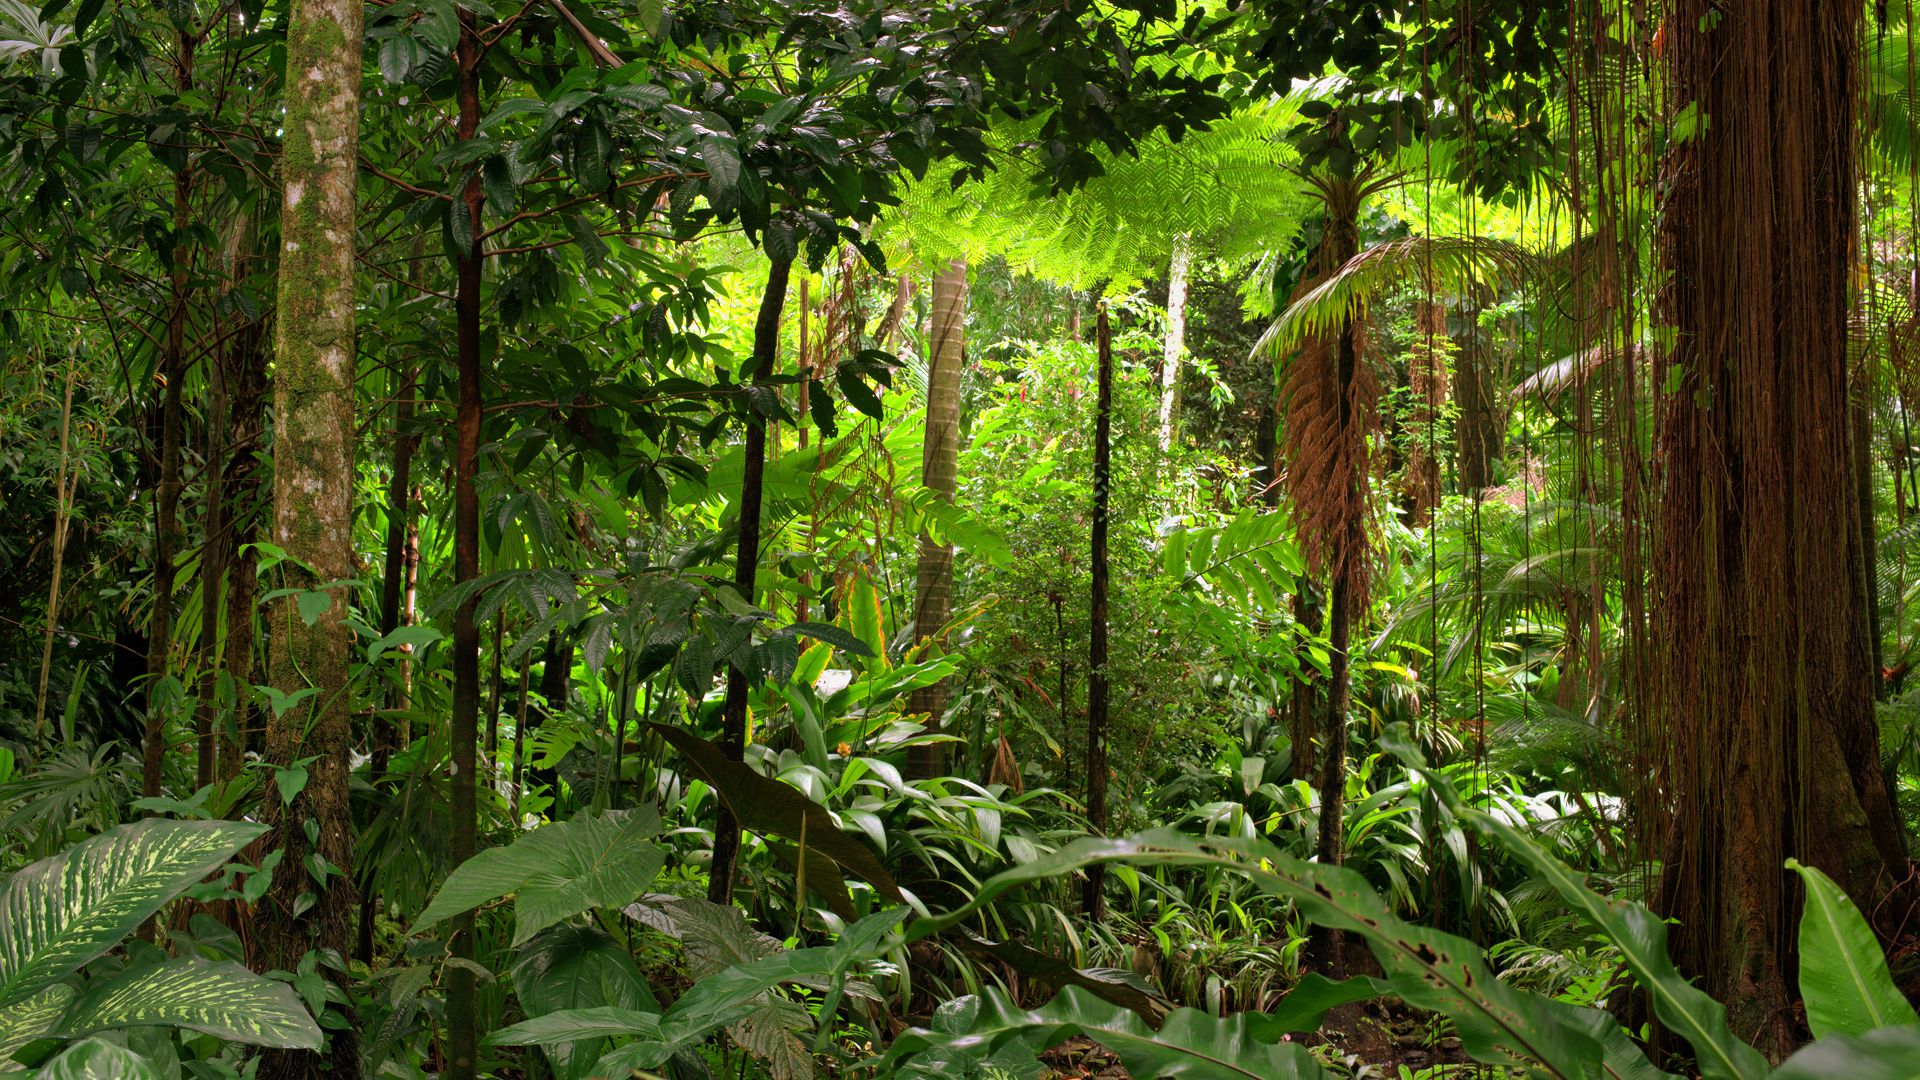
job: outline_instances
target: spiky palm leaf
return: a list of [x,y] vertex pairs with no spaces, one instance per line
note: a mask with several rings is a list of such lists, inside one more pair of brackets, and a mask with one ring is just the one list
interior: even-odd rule
[[1515,243],[1488,237],[1415,237],[1376,245],[1356,255],[1305,292],[1301,293],[1257,340],[1253,355],[1277,361],[1303,346],[1311,337],[1328,334],[1344,323],[1364,319],[1370,302],[1396,282],[1423,281],[1436,291],[1468,292],[1483,287],[1509,287],[1542,274],[1546,264],[1540,257]]

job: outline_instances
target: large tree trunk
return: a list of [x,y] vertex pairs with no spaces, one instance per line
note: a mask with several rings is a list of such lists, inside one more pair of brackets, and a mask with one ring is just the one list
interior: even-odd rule
[[1165,336],[1158,416],[1159,449],[1163,456],[1169,452],[1173,442],[1180,381],[1180,365],[1185,352],[1185,334],[1189,268],[1191,257],[1191,237],[1183,232],[1174,237],[1170,258]]
[[[1108,539],[1111,475],[1111,426],[1113,366],[1108,315],[1104,303],[1096,315],[1097,378],[1096,418],[1093,451],[1093,501],[1090,553],[1091,582],[1087,746],[1087,805],[1090,833],[1104,835],[1108,825],[1108,721],[1109,691],[1106,667],[1108,656]],[[1104,864],[1097,864],[1088,870],[1083,897],[1083,911],[1096,923],[1104,918]]]
[[1864,563],[1849,438],[1846,362],[1854,188],[1853,102],[1859,6],[1806,0],[1731,5],[1687,0],[1666,21],[1674,102],[1696,102],[1706,122],[1673,162],[1661,235],[1667,280],[1665,320],[1680,332],[1651,385],[1677,380],[1677,392],[1665,395],[1657,458],[1667,464],[1657,545],[1654,633],[1663,699],[1646,732],[1665,784],[1652,811],[1670,813],[1672,843],[1663,870],[1661,912],[1680,921],[1673,940],[1677,962],[1729,1007],[1735,1029],[1777,1058],[1792,1047],[1798,892],[1781,865],[1790,856],[1821,867],[1872,912],[1900,914],[1878,901],[1909,869],[1891,792],[1878,767],[1867,617],[1854,576]]
[[[968,289],[966,261],[953,260],[934,277],[932,284],[933,338],[929,351],[928,385],[923,444],[923,485],[951,504],[957,490],[961,374],[965,363],[965,319]],[[919,542],[913,637],[922,642],[937,633],[951,617],[953,550],[950,543],[936,542],[924,532]],[[928,731],[939,732],[950,689],[944,680],[911,692],[907,712],[927,715]],[[914,747],[909,752],[909,773],[918,779],[941,775],[947,763],[944,742]]]
[[[752,404],[748,405],[734,582],[736,590],[748,605],[755,604],[762,510],[762,484],[766,455],[766,418]],[[772,374],[777,361],[780,322],[791,271],[791,260],[777,259],[771,262],[767,286],[756,319],[751,380],[762,384]],[[734,814],[722,799],[718,811],[708,893],[709,900],[718,904],[731,904],[734,870],[740,843],[740,827]],[[746,674],[737,666],[730,664],[723,706],[720,748],[727,760],[742,761],[744,753],[749,686]]]
[[[464,215],[469,243],[457,253],[455,306],[458,383],[455,426],[454,577],[457,586],[478,577],[480,536],[476,480],[482,421],[480,296],[484,255],[480,243],[483,190],[477,173],[469,177],[454,213]],[[449,729],[452,832],[449,853],[452,866],[459,867],[476,852],[476,740],[479,706],[479,630],[475,619],[478,596],[469,596],[455,611],[452,638],[453,682]],[[475,1014],[473,972],[467,965],[452,966],[447,973],[447,1075],[455,1080],[473,1080],[477,1073],[477,1018]],[[473,13],[461,8],[459,37],[456,47],[458,116],[457,135],[462,142],[475,138],[480,118],[478,70],[482,54]],[[458,959],[473,960],[473,913],[468,911],[452,920],[450,953]]]
[[[289,585],[313,590],[354,576],[352,543],[356,179],[363,5],[357,0],[296,0],[288,17],[285,146],[281,161],[285,192],[276,322],[275,541],[291,558],[280,566]],[[347,951],[353,915],[352,833],[348,796],[350,717],[346,586],[332,585],[332,603],[309,626],[290,596],[272,608],[272,682],[282,693],[314,688],[319,692],[270,722],[266,759],[282,768],[309,757],[309,781],[287,807],[272,784],[262,800],[263,817],[276,828],[271,843],[285,851],[256,926],[257,966],[294,970],[309,950]],[[272,1078],[358,1075],[359,1061],[355,1027],[331,1029],[328,1053],[266,1051],[258,1075]],[[311,876],[310,855],[323,857],[332,872],[322,887]]]
[[1455,357],[1455,391],[1458,408],[1455,436],[1456,464],[1460,493],[1475,497],[1492,484],[1494,464],[1504,452],[1500,412],[1495,402],[1490,373],[1482,362],[1479,348],[1470,330]]

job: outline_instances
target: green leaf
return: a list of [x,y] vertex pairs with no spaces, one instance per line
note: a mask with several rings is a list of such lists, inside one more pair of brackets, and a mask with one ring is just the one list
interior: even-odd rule
[[522,945],[547,926],[596,907],[620,907],[639,896],[664,865],[665,851],[657,845],[641,841],[658,833],[659,821],[655,811],[613,811],[546,826],[526,834],[509,847],[485,850],[455,869],[413,926],[413,932],[470,909],[514,893],[516,924],[513,945]]
[[1859,1035],[1888,1026],[1920,1024],[1920,1017],[1894,983],[1877,937],[1847,895],[1823,872],[1789,858],[1785,867],[1800,873],[1806,888],[1806,905],[1799,928],[1800,965],[1799,982],[1809,1027],[1817,1040],[1832,1035]]
[[106,831],[52,857],[27,866],[8,879],[0,899],[0,1006],[21,1002],[110,949],[174,897],[221,866],[235,853],[268,830],[264,825],[231,822],[148,819]]
[[122,1046],[96,1037],[76,1043],[48,1062],[35,1075],[37,1080],[163,1080],[162,1074],[151,1060]]
[[878,588],[871,581],[856,581],[849,586],[847,600],[849,628],[853,635],[866,646],[869,656],[875,660],[879,670],[887,670],[889,666],[885,653],[886,637],[884,606]]
[[[896,882],[872,851],[841,829],[829,811],[786,783],[760,775],[745,764],[727,760],[717,746],[686,731],[654,722],[648,725],[686,757],[693,772],[715,789],[733,810],[742,827],[760,833],[781,836],[826,856],[841,868],[869,882],[889,901],[904,902]],[[815,872],[816,863],[808,862],[809,873]]]
[[26,999],[0,1009],[0,1064],[7,1062],[23,1046],[54,1031],[61,1015],[75,994],[73,988],[63,983],[55,983]]
[[[563,922],[540,933],[527,943],[512,967],[511,978],[522,1008],[530,1019],[565,1010],[611,1007],[657,1015],[660,1010],[650,987],[626,948],[598,927]],[[590,1075],[591,1065],[610,1048],[604,1038],[542,1046],[560,1080],[580,1080]]]
[[[813,638],[826,646],[840,648],[860,657],[872,657],[874,653],[867,643],[840,627],[830,624],[807,621],[793,623],[782,631],[798,636]],[[822,656],[812,678],[806,680],[809,684],[817,680],[828,662],[828,656]],[[811,670],[809,663],[803,660],[797,668],[797,673]],[[817,646],[808,650],[807,656],[812,657]]]
[[656,1014],[608,1006],[555,1011],[515,1024],[489,1035],[484,1041],[485,1045],[551,1045],[590,1039],[625,1036],[657,1039],[661,1036],[660,1017]]
[[1391,985],[1381,980],[1363,975],[1336,982],[1316,973],[1310,972],[1257,1022],[1263,1033],[1270,1032],[1274,1035],[1317,1031],[1328,1011],[1339,1006],[1391,994]]
[[322,590],[308,590],[297,593],[297,605],[299,616],[307,626],[313,626],[321,615],[331,608],[333,601],[331,594]]
[[1089,1037],[1119,1056],[1129,1074],[1137,1077],[1280,1080],[1292,1078],[1332,1078],[1304,1047],[1291,1042],[1265,1042],[1254,1034],[1255,1015],[1242,1013],[1222,1019],[1194,1009],[1177,1009],[1157,1032],[1130,1011],[1102,1001],[1080,988],[1068,988],[1051,1002],[1036,1009],[1021,1009],[998,990],[987,990],[971,1029],[960,1036],[916,1029],[896,1039],[880,1063],[883,1076],[893,1064],[909,1060],[913,1054],[936,1048],[987,1053],[1017,1038],[1037,1051],[1077,1036]]
[[400,646],[407,646],[417,650],[443,638],[444,634],[430,626],[422,625],[410,625],[397,628],[371,644],[368,649],[367,664],[376,663],[385,652]]
[[1766,1076],[1767,1064],[1758,1051],[1736,1038],[1727,1025],[1725,1007],[1688,981],[1674,966],[1666,949],[1667,925],[1642,904],[1607,899],[1587,888],[1583,878],[1501,818],[1467,806],[1442,775],[1425,767],[1401,725],[1394,725],[1380,740],[1426,779],[1433,792],[1455,815],[1491,837],[1510,854],[1529,867],[1537,879],[1550,886],[1573,911],[1584,916],[1620,948],[1623,962],[1649,998],[1660,1021],[1691,1044],[1703,1075],[1710,1080],[1744,1080]]
[[1836,1035],[1821,1039],[1799,1050],[1770,1075],[1769,1080],[1907,1080],[1920,1075],[1920,1026],[1898,1026],[1878,1029],[1861,1035]]
[[289,985],[265,978],[237,964],[189,957],[128,971],[87,992],[67,1010],[60,1023],[60,1034],[70,1037],[107,1029],[143,1025],[182,1027],[204,1032],[230,1043],[313,1050],[322,1046],[321,1032]]

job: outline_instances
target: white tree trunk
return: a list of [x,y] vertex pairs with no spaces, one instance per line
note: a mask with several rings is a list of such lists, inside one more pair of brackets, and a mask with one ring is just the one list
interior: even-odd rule
[[1191,237],[1185,233],[1175,236],[1170,260],[1165,347],[1161,377],[1161,391],[1159,413],[1159,448],[1163,455],[1170,450],[1173,443],[1176,407],[1178,396],[1180,362],[1184,352],[1188,272],[1191,254]]

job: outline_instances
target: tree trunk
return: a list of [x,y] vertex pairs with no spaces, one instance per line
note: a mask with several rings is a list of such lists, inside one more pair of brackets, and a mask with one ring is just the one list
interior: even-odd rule
[[257,591],[257,557],[252,546],[260,518],[259,491],[262,479],[257,454],[263,441],[263,407],[268,389],[268,345],[265,323],[255,322],[234,333],[229,350],[231,365],[225,380],[228,388],[228,451],[221,482],[226,490],[225,560],[230,570],[225,620],[227,631],[221,663],[236,691],[234,705],[220,738],[218,772],[222,780],[232,780],[240,773],[251,733],[255,732],[255,707],[247,688],[253,682],[256,641],[255,598]]
[[211,383],[205,427],[204,457],[201,472],[203,507],[203,521],[200,576],[202,593],[200,639],[201,660],[197,715],[195,722],[196,746],[196,789],[212,783],[217,767],[217,691],[221,652],[218,647],[222,596],[226,577],[225,492],[220,464],[224,440],[226,395],[221,364],[212,361],[207,365]]
[[[313,590],[355,575],[351,538],[355,373],[354,339],[356,186],[363,5],[356,0],[297,0],[288,16],[285,144],[281,165],[284,183],[275,367],[275,541],[291,558],[280,567],[290,586]],[[314,688],[319,692],[269,722],[266,759],[281,768],[311,756],[308,782],[287,807],[271,783],[262,800],[263,817],[276,829],[270,842],[285,852],[256,923],[256,966],[294,971],[308,950],[347,951],[353,913],[352,831],[348,799],[350,728],[346,586],[331,586],[332,603],[309,626],[289,596],[272,606],[272,682],[282,693]],[[358,1075],[357,1029],[350,1024],[330,1030],[328,1052],[264,1051],[258,1075],[271,1078]],[[310,868],[314,854],[329,864],[325,885],[314,882]]]
[[[570,695],[570,676],[573,654],[572,641],[565,630],[556,630],[549,638],[543,659],[539,692],[544,704],[539,713],[539,723],[543,725],[549,718],[566,712]],[[556,800],[559,794],[557,768],[534,769],[534,779],[545,786]]]
[[35,737],[43,735],[53,646],[57,628],[65,548],[70,525],[70,514],[78,471],[70,468],[70,435],[74,384],[78,369],[77,358],[69,357],[64,384],[58,468],[55,489],[55,518],[51,541],[51,570],[34,727]]
[[[147,721],[143,739],[142,791],[149,798],[160,794],[166,743],[165,722],[175,698],[160,687],[169,670],[178,532],[178,503],[181,489],[182,393],[186,370],[186,335],[192,250],[184,239],[190,219],[193,178],[189,163],[174,176],[173,233],[182,240],[169,253],[170,289],[169,317],[158,366],[164,384],[159,479],[155,492],[154,598],[149,631],[148,673],[150,680]],[[193,60],[197,37],[183,27],[176,41],[176,89],[183,94],[192,88]]]
[[1734,1029],[1777,1059],[1792,1048],[1798,890],[1781,865],[1790,856],[1818,866],[1850,892],[1862,909],[1898,923],[1908,905],[1879,903],[1909,871],[1904,839],[1878,759],[1866,615],[1855,576],[1865,564],[1849,434],[1846,364],[1849,272],[1853,262],[1855,48],[1859,6],[1806,0],[1740,5],[1687,0],[1667,19],[1668,57],[1676,101],[1694,101],[1711,122],[1675,153],[1660,241],[1668,281],[1662,321],[1678,328],[1677,343],[1651,382],[1677,381],[1677,392],[1664,395],[1656,460],[1666,463],[1661,522],[1655,542],[1654,642],[1686,642],[1686,647],[1656,649],[1661,700],[1642,737],[1663,769],[1652,812],[1670,815],[1672,841],[1663,869],[1661,913],[1680,920],[1672,941],[1679,966],[1728,1006]]
[[[412,517],[410,507],[412,457],[420,439],[407,431],[414,414],[414,399],[417,389],[417,369],[410,365],[405,368],[395,393],[393,470],[388,485],[387,522],[378,631],[385,638],[401,626],[402,601],[406,589],[408,541]],[[374,710],[368,780],[377,790],[388,772],[396,732],[389,712],[404,708],[405,691],[397,678],[391,693]],[[356,953],[361,962],[371,964],[377,899],[370,891],[362,898]]]
[[[737,591],[748,605],[755,604],[762,507],[762,484],[766,455],[766,418],[751,402],[746,411],[747,421],[734,584]],[[757,315],[750,375],[752,383],[761,384],[773,373],[778,354],[780,321],[791,270],[791,260],[773,259],[770,266],[768,283]],[[740,826],[731,809],[721,799],[716,822],[713,857],[707,898],[715,904],[731,904],[734,869],[740,842]],[[730,664],[724,701],[720,749],[728,761],[743,761],[749,687],[746,673]]]
[[[1097,393],[1093,470],[1094,491],[1091,530],[1091,574],[1088,712],[1087,806],[1090,832],[1104,835],[1108,825],[1108,680],[1106,670],[1108,651],[1108,537],[1111,473],[1110,463],[1113,365],[1108,317],[1104,303],[1096,313]],[[1104,865],[1095,865],[1088,870],[1083,897],[1083,910],[1096,923],[1104,918]]]
[[1458,406],[1455,440],[1460,493],[1476,497],[1493,483],[1494,463],[1503,453],[1499,416],[1489,384],[1489,373],[1481,362],[1478,346],[1471,331],[1460,345],[1455,360],[1456,376],[1454,389]]
[[1191,237],[1183,232],[1174,238],[1170,259],[1165,339],[1158,418],[1159,448],[1163,456],[1170,451],[1173,441],[1178,398],[1180,364],[1185,352],[1185,332],[1189,266],[1191,255]]
[[[965,358],[965,320],[968,291],[966,261],[953,259],[932,281],[933,339],[929,349],[928,384],[923,443],[923,485],[950,504],[957,491],[957,456],[959,445],[960,387]],[[919,541],[914,628],[915,641],[926,641],[944,627],[951,615],[953,551],[950,543],[936,542],[925,532]],[[939,732],[950,689],[944,680],[910,692],[907,712],[927,715],[927,731]],[[942,775],[946,766],[945,743],[914,746],[909,752],[909,775],[922,779]]]
[[[484,254],[480,242],[483,190],[477,173],[469,177],[454,213],[464,216],[469,242],[456,256],[456,342],[458,382],[455,428],[454,579],[457,586],[478,577],[480,536],[476,480],[482,421],[480,295]],[[450,862],[456,869],[474,854],[476,847],[476,741],[479,705],[479,630],[475,618],[478,596],[468,596],[455,611],[452,638],[453,683],[450,722],[450,807],[452,819]],[[477,1022],[472,969],[461,964],[447,969],[447,1075],[455,1080],[474,1080],[477,1069]],[[482,53],[472,11],[462,8],[459,13],[460,33],[456,48],[458,116],[457,137],[465,142],[475,138],[480,118],[478,70]],[[473,914],[469,911],[452,920],[450,952],[456,959],[473,960]]]

